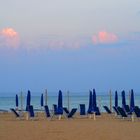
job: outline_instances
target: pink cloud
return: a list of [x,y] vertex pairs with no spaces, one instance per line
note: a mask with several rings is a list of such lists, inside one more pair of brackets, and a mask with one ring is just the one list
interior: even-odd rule
[[92,38],[93,43],[96,44],[105,44],[114,43],[118,41],[118,38],[116,34],[107,32],[105,31],[100,31],[100,33],[99,31],[97,35],[93,35]]
[[3,47],[4,46],[16,48],[19,46],[19,36],[17,32],[12,28],[4,28],[4,30],[3,28],[1,32],[0,30],[0,38],[1,36],[0,45],[1,43]]

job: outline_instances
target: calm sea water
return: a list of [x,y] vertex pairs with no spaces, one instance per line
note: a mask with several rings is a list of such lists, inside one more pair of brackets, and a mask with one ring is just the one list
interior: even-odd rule
[[[70,94],[69,92],[69,98],[67,94],[63,95],[63,106],[69,107],[69,109],[73,108],[74,107],[78,108],[79,106],[79,104],[84,104],[86,105],[86,109],[88,108],[89,98],[89,93],[84,93],[81,95],[77,95],[76,93]],[[15,96],[11,96],[13,97],[0,97],[0,109],[9,110],[11,108],[15,108]],[[103,105],[111,106],[110,105],[110,98],[109,94],[101,93],[102,94],[97,94],[97,103],[100,108],[101,111],[104,112]],[[41,95],[39,96],[32,96],[31,99],[31,103],[34,107],[36,109],[41,109],[40,100]],[[53,104],[57,104],[58,97],[57,95],[53,96],[48,95],[47,98],[47,103],[50,109],[51,109]],[[140,106],[140,94],[136,93],[135,96],[135,105]],[[25,110],[26,104],[26,96],[27,95],[23,94],[22,103],[23,101],[23,107]],[[130,99],[128,94],[126,94],[126,101],[128,105],[130,101],[129,99]],[[21,107],[21,102],[20,93],[19,96],[19,110]],[[112,92],[112,105],[114,105],[114,95]],[[121,93],[118,98],[119,98],[119,104],[121,107]]]

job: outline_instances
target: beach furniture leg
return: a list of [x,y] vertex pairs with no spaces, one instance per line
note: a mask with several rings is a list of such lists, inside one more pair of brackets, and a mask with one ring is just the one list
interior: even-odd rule
[[61,115],[59,115],[59,120],[61,120]]
[[90,120],[92,118],[92,114],[90,114],[89,116]]
[[94,119],[95,121],[96,119],[96,115],[95,111],[93,115]]
[[29,113],[27,111],[26,116],[26,120],[29,120]]
[[133,123],[134,121],[134,115],[133,113],[131,117],[132,121]]

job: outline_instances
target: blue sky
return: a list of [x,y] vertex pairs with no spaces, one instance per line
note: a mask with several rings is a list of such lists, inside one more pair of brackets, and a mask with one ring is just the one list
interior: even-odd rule
[[140,67],[139,63],[140,59],[140,6],[140,2],[137,0],[122,0],[124,1],[107,0],[104,2],[100,0],[91,1],[91,0],[83,1],[85,0],[68,1],[62,0],[58,1],[54,0],[27,0],[22,1],[14,0],[12,1],[6,0],[1,2],[0,9],[1,16],[0,33],[0,92],[13,92],[26,91],[29,89],[32,91],[43,91],[47,88],[50,91],[57,91],[60,89],[74,91],[87,91],[95,87],[97,91],[108,91],[109,89],[116,90],[129,90],[133,87],[135,91],[140,91],[139,82],[140,84]]

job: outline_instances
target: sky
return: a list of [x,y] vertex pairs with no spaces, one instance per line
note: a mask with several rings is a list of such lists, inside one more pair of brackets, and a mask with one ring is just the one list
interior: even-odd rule
[[60,89],[64,91],[80,92],[87,91],[94,88],[99,92],[103,92],[112,89],[113,91],[118,90],[129,90],[133,88],[135,91],[140,92],[140,64],[139,66],[140,58],[140,0],[117,0],[108,0],[104,1],[98,0],[53,0],[26,0],[22,1],[16,0],[2,0],[0,6],[0,83],[0,93],[5,92],[10,93],[31,90],[31,91],[42,92],[46,89],[49,91],[57,91]]

